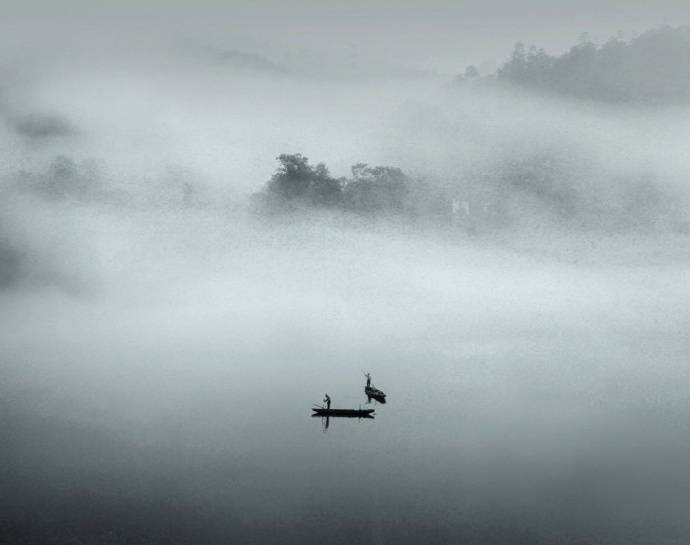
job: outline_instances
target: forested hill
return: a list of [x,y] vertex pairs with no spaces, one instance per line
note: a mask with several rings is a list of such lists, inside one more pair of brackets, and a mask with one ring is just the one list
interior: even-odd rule
[[477,81],[493,81],[580,98],[610,102],[666,104],[690,102],[690,27],[685,26],[674,28],[666,26],[648,31],[630,40],[613,37],[601,45],[594,44],[586,34],[582,36],[579,43],[560,56],[549,55],[544,50],[533,45],[528,48],[521,42],[516,45],[510,58],[492,75],[482,78],[474,67],[467,67],[464,76],[459,77],[460,82]]
[[399,168],[384,166],[374,167],[361,163],[352,166],[352,177],[333,178],[323,162],[313,166],[302,154],[284,154],[278,157],[279,165],[272,178],[252,197],[257,211],[270,214],[299,211],[304,212],[327,209],[370,216],[394,216],[403,219],[438,222],[471,232],[485,232],[546,224],[552,228],[591,229],[613,232],[633,231],[652,232],[668,231],[688,233],[689,225],[683,199],[678,198],[657,179],[645,173],[626,178],[606,180],[608,191],[598,190],[590,185],[590,178],[581,179],[569,158],[556,153],[515,158],[498,157],[482,171],[478,168],[473,177],[463,183],[447,184],[433,183],[407,175]]

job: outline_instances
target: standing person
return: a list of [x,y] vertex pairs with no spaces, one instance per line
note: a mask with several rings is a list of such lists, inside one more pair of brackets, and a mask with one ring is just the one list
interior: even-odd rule
[[371,377],[369,373],[365,373],[367,380],[366,386],[369,387],[370,387],[371,383]]
[[324,399],[324,403],[326,403],[327,409],[330,409],[331,404],[331,400],[330,396],[326,393]]

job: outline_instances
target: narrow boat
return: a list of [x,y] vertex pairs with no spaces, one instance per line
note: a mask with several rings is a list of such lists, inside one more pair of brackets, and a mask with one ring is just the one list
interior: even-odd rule
[[372,414],[375,409],[337,409],[317,408],[313,408],[314,416],[325,416],[348,417],[373,418]]

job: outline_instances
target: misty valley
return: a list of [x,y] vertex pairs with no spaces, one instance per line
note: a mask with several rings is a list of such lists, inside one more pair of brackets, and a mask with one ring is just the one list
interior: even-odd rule
[[[595,44],[587,34],[559,55],[519,43],[498,66],[459,66],[453,74],[349,59],[325,64],[310,45],[295,57],[255,53],[263,41],[214,48],[140,38],[135,26],[111,48],[60,46],[33,56],[21,43],[0,56],[0,536],[2,544],[371,543],[629,545],[687,543],[690,538],[690,158],[690,29],[665,26]],[[86,24],[70,37],[87,43],[96,31]]]

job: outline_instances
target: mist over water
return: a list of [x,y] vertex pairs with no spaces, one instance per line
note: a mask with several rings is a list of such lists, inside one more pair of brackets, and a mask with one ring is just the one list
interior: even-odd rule
[[[685,543],[690,535],[689,289],[687,107],[605,104],[512,89],[454,86],[434,72],[381,74],[301,70],[275,59],[191,47],[175,54],[132,47],[123,56],[99,49],[76,59],[57,50],[51,63],[8,64],[0,90],[0,431],[2,438],[0,541],[10,543],[606,543]],[[281,153],[302,153],[340,178],[358,163],[393,166],[468,208],[498,195],[500,211],[471,228],[451,217],[359,214],[340,209],[299,209],[281,214],[261,213],[250,198],[272,177]],[[327,430],[309,411],[328,391],[336,408],[365,406],[363,370],[390,396],[372,420],[331,419]]]

